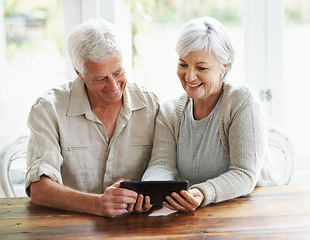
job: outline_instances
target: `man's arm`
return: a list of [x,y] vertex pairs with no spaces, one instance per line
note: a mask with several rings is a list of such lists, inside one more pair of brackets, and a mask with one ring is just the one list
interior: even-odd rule
[[57,183],[45,176],[42,176],[38,182],[35,182],[30,185],[30,194],[32,202],[37,205],[71,211],[80,212],[102,216],[111,217],[123,214],[128,206],[128,204],[135,204],[137,197],[137,193],[120,187],[120,180],[116,182],[105,190],[104,194],[95,194],[87,193],[75,190]]

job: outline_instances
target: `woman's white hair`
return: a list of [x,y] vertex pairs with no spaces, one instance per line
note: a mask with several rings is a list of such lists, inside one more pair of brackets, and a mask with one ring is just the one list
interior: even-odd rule
[[82,74],[85,74],[84,64],[89,61],[99,63],[103,61],[112,54],[117,53],[121,53],[121,48],[118,42],[117,37],[118,33],[114,25],[102,19],[95,20],[91,19],[75,27],[70,34],[68,40],[67,47],[69,55],[71,59],[72,64],[75,69]]
[[176,51],[179,57],[185,57],[189,53],[193,51],[198,51],[204,49],[209,52],[212,52],[216,57],[221,66],[224,68],[225,65],[228,64],[227,68],[222,78],[223,81],[230,70],[232,64],[234,60],[234,50],[231,43],[230,39],[224,26],[217,20],[211,17],[203,17],[191,20],[186,23],[179,36],[176,46]]

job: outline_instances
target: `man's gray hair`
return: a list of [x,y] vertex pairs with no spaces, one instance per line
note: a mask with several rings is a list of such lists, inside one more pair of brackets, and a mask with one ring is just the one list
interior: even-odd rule
[[85,72],[84,64],[89,61],[99,63],[103,61],[107,58],[112,54],[117,53],[121,53],[121,47],[118,41],[118,34],[116,29],[114,25],[102,19],[95,20],[91,19],[75,27],[69,35],[67,47],[69,55],[71,59],[72,64],[75,69],[82,74],[86,73]]
[[221,79],[224,80],[227,74],[230,70],[232,64],[234,60],[234,50],[231,43],[230,39],[225,28],[222,23],[215,19],[210,17],[203,17],[191,20],[185,24],[179,36],[176,46],[176,51],[179,57],[185,57],[189,53],[193,51],[198,51],[204,49],[209,52],[212,52],[216,57],[221,66],[224,68],[225,65],[228,64],[226,71]]

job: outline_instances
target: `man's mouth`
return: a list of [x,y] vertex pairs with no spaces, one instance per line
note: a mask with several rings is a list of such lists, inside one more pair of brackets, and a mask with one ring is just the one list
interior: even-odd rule
[[107,94],[112,95],[116,94],[118,91],[117,89],[115,92],[109,92],[105,91]]

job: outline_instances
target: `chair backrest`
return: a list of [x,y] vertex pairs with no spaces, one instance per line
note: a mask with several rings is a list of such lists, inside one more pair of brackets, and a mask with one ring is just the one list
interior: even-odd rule
[[272,164],[278,174],[278,176],[282,182],[282,183],[286,185],[290,183],[291,178],[293,174],[295,160],[295,156],[293,147],[287,135],[281,130],[276,126],[270,125],[268,129],[268,135],[269,153],[271,154],[271,158]]
[[0,185],[6,197],[16,197],[16,193],[15,192],[11,181],[9,172],[10,170],[11,163],[15,160],[22,158],[26,160],[27,154],[27,150],[29,138],[28,134],[24,134],[9,140],[8,141],[4,143],[0,150]]

